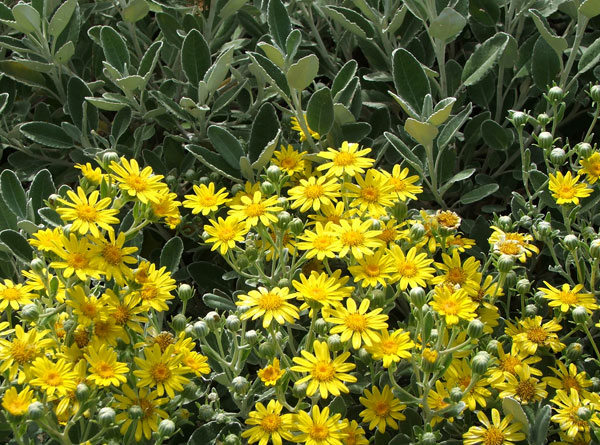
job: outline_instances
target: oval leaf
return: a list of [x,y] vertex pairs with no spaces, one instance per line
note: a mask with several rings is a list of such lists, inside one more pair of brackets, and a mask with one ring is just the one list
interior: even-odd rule
[[465,86],[471,86],[476,84],[484,78],[493,68],[498,62],[508,44],[510,36],[501,32],[487,40],[480,46],[473,53],[466,62],[462,75],[462,81]]
[[206,72],[211,65],[211,54],[205,39],[199,31],[194,29],[189,32],[184,41],[181,53],[181,60],[183,71],[190,82],[195,88],[199,81],[202,80]]
[[461,196],[460,203],[465,204],[471,204],[479,201],[493,194],[499,189],[499,185],[494,183],[495,184],[486,184],[476,188],[465,194]]
[[415,118],[419,117],[423,104],[424,99],[427,94],[431,94],[430,85],[425,72],[421,64],[411,53],[401,48],[394,51],[392,55],[392,72],[397,95],[402,101],[403,107],[408,114]]
[[245,154],[239,140],[228,131],[225,128],[213,125],[214,126],[209,127],[207,134],[214,148],[231,167],[239,171],[239,159]]
[[21,125],[19,129],[24,136],[40,144],[55,148],[71,148],[73,145],[73,141],[69,135],[59,126],[47,122],[33,121]]
[[304,57],[290,67],[287,73],[288,84],[299,91],[301,91],[308,87],[317,75],[319,67],[319,61],[316,55],[312,54]]
[[164,246],[161,252],[160,259],[160,266],[163,267],[164,266],[169,273],[174,273],[179,267],[184,246],[183,245],[183,241],[177,235],[168,241]]
[[5,203],[12,212],[18,217],[24,219],[26,215],[26,204],[27,202],[25,192],[16,174],[11,170],[8,169],[3,171],[0,177],[0,193]]
[[26,263],[32,262],[33,256],[33,249],[28,242],[20,233],[14,230],[8,229],[0,232],[0,241],[10,248],[11,250],[18,259]]
[[312,94],[307,106],[307,121],[310,128],[321,135],[327,134],[333,125],[334,117],[334,109],[332,97],[329,88],[323,88]]

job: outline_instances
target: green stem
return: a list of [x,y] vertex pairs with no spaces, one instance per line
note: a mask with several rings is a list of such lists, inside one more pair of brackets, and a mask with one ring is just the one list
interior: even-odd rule
[[595,352],[597,358],[600,362],[600,352],[597,345],[592,336],[589,329],[585,323],[583,327],[587,337],[591,344]]
[[569,74],[574,63],[589,19],[580,12],[578,12],[578,16],[576,30],[576,34],[570,54],[566,64],[562,72],[560,80],[560,84],[561,88],[566,89],[566,83]]

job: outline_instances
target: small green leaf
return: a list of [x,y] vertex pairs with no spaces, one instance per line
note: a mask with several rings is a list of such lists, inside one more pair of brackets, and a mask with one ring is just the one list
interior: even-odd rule
[[508,44],[510,36],[506,33],[500,32],[487,40],[473,52],[465,64],[462,76],[462,81],[465,86],[471,86],[476,84],[484,78],[496,65],[503,54]]
[[102,26],[100,33],[100,38],[105,56],[107,62],[121,73],[125,74],[126,67],[130,67],[130,59],[127,46],[123,38],[110,26]]
[[513,398],[509,397],[505,397],[502,401],[502,408],[505,416],[512,415],[514,420],[521,423],[523,432],[527,434],[529,433],[530,427],[529,421],[521,405],[518,401]]
[[27,31],[23,31],[28,34],[34,32],[41,32],[41,18],[39,12],[29,4],[19,3],[13,7],[12,12],[14,18],[16,23],[23,29]]
[[408,9],[405,4],[401,8],[397,10],[394,16],[387,27],[382,31],[385,33],[393,34],[400,28],[404,21],[405,16]]
[[269,0],[267,11],[268,24],[270,33],[274,41],[282,50],[285,49],[285,43],[288,36],[292,29],[289,14],[281,0]]
[[97,108],[102,110],[109,111],[117,111],[127,106],[127,104],[114,98],[106,97],[99,98],[91,97],[85,97],[86,100]]
[[426,3],[422,0],[405,0],[404,2],[407,7],[412,14],[416,17],[422,21],[426,21],[429,17],[429,15],[426,7]]
[[340,6],[326,6],[321,9],[328,17],[361,39],[371,38],[375,35],[375,30],[372,24],[360,14],[353,10]]
[[542,37],[552,48],[556,52],[559,57],[562,57],[563,52],[568,48],[568,44],[565,38],[556,36],[553,30],[551,29],[546,20],[541,14],[540,12],[534,9],[529,9],[530,14],[538,31]]
[[230,66],[233,59],[234,48],[230,48],[220,55],[215,62],[206,72],[204,76],[204,82],[206,82],[208,90],[211,92],[215,92],[219,88],[229,71]]
[[0,195],[9,209],[18,217],[22,219],[26,218],[26,206],[27,204],[25,192],[16,174],[11,170],[8,169],[3,171],[0,177]]
[[468,192],[461,196],[460,201],[461,204],[471,204],[479,201],[495,193],[499,189],[499,185],[495,183],[490,184],[486,184],[478,187]]
[[531,59],[531,72],[534,83],[540,90],[545,91],[550,87],[561,71],[561,65],[560,60],[550,45],[540,36],[537,41],[534,47]]
[[[67,85],[67,97],[68,111],[74,124],[81,130],[83,130],[83,123],[84,115],[83,108],[86,96],[91,96],[92,93],[86,83],[77,76],[71,76]],[[86,127],[88,131],[98,127],[98,113],[96,108],[87,106],[87,123]]]
[[37,215],[37,211],[44,205],[44,200],[56,191],[51,173],[47,169],[43,169],[37,173],[32,182],[28,192],[28,196],[35,215]]
[[39,122],[34,121],[32,122],[28,122],[20,126],[19,131],[26,137],[39,144],[55,148],[69,148],[73,147],[73,141],[63,129],[57,125],[46,122],[38,121]]
[[272,140],[268,142],[268,143],[265,147],[256,161],[252,164],[252,168],[257,171],[261,171],[271,160],[276,147],[278,143],[281,132],[281,128],[278,128],[276,134]]
[[284,55],[280,49],[276,47],[265,42],[261,42],[256,45],[263,51],[270,61],[277,65],[279,68],[283,69],[285,64]]
[[9,98],[9,94],[5,92],[0,94],[0,114],[3,112],[8,102]]
[[423,122],[418,121],[412,118],[408,118],[405,123],[404,127],[406,132],[414,139],[420,144],[424,146],[428,146],[432,144],[434,139],[436,138],[439,132],[435,125],[429,123]]
[[146,76],[152,73],[160,55],[161,50],[163,45],[163,41],[156,41],[147,49],[140,63],[137,74],[146,78]]
[[399,138],[395,135],[389,132],[384,132],[385,137],[392,145],[401,156],[403,156],[405,161],[411,165],[419,174],[423,174],[423,165],[420,160],[408,146]]
[[111,135],[114,139],[116,144],[119,140],[122,135],[127,131],[131,122],[132,116],[132,110],[128,107],[124,107],[115,114],[111,128]]
[[183,70],[190,83],[195,87],[204,76],[206,72],[211,65],[211,54],[205,39],[199,31],[194,29],[189,32],[184,41],[181,53],[181,61]]
[[288,84],[299,91],[301,91],[308,87],[317,75],[319,67],[319,61],[316,55],[312,54],[304,57],[297,62],[290,66],[287,75]]
[[161,30],[163,35],[166,42],[173,46],[177,48],[181,48],[182,43],[183,39],[176,31],[181,28],[180,23],[171,15],[164,12],[156,13],[156,20],[158,25]]
[[581,73],[585,72],[597,66],[600,61],[600,39],[596,39],[591,45],[584,50],[582,55],[578,63],[578,72]]
[[429,117],[428,122],[436,126],[442,125],[449,117],[452,111],[453,106],[457,99],[453,97],[442,99],[442,100],[436,104],[433,114]]
[[257,161],[267,145],[276,137],[279,127],[279,122],[275,108],[269,102],[265,102],[260,108],[254,119],[252,126],[248,148],[250,162],[253,163]]
[[475,21],[485,26],[492,27],[496,25],[500,17],[500,7],[497,0],[469,0],[469,12]]
[[56,39],[62,32],[68,24],[76,8],[77,4],[77,0],[66,0],[56,11],[50,21],[48,28],[48,32],[52,37]]
[[208,128],[207,134],[214,148],[232,168],[239,170],[239,159],[245,155],[244,151],[239,140],[223,127],[213,125]]
[[267,58],[257,53],[248,53],[250,57],[271,85],[277,88],[281,92],[282,96],[289,98],[290,96],[290,89],[285,75],[277,65],[276,65]]
[[[600,15],[600,0],[585,0],[580,6],[578,10],[581,14],[590,19],[599,15]],[[14,13],[14,8],[13,11]]]
[[401,47],[392,53],[392,72],[397,95],[401,100],[401,105],[406,112],[413,118],[419,117],[425,96],[431,93],[430,85],[425,72],[421,64],[411,53]]
[[10,248],[14,255],[20,260],[26,263],[30,263],[33,258],[33,249],[28,242],[19,232],[9,229],[0,232],[0,241]]
[[224,20],[232,16],[248,2],[248,0],[228,0],[226,4],[222,7],[218,15]]
[[0,63],[0,73],[4,74],[8,77],[18,82],[34,87],[45,86],[46,82],[45,77],[40,73],[31,69],[22,63],[14,60],[2,60]]
[[256,179],[254,173],[251,162],[250,161],[247,156],[243,156],[239,159],[239,163],[240,171],[241,173],[244,178],[252,183],[254,183]]
[[498,150],[506,150],[508,147],[511,141],[504,128],[493,120],[489,119],[482,123],[481,129],[481,133],[484,141],[492,148]]
[[462,171],[458,173],[453,176],[442,186],[439,193],[443,196],[450,187],[455,183],[462,181],[471,177],[476,170],[475,168],[470,168]]
[[239,183],[241,182],[239,177],[240,175],[239,169],[234,169],[218,154],[203,147],[192,144],[188,144],[183,147],[190,152],[197,159],[208,168],[222,176]]
[[302,35],[300,31],[296,29],[291,31],[286,40],[286,56],[288,60],[293,60],[297,52],[302,41]]
[[446,7],[442,11],[431,23],[429,30],[431,36],[447,43],[453,40],[464,28],[467,22],[465,18],[459,13],[450,7]]
[[334,79],[332,84],[331,91],[332,97],[336,98],[339,93],[346,88],[346,87],[354,77],[356,73],[358,65],[355,60],[349,60],[339,71],[336,75]]
[[313,93],[308,103],[306,116],[309,127],[321,135],[327,134],[333,125],[334,117],[334,108],[330,90],[325,87]]
[[166,267],[167,272],[173,273],[178,270],[181,259],[182,254],[184,249],[183,242],[178,236],[175,236],[166,242],[161,252],[160,259],[160,267]]
[[122,14],[123,20],[130,23],[134,23],[144,18],[150,12],[150,8],[145,0],[133,0],[123,9]]
[[545,405],[538,409],[533,426],[530,430],[530,434],[531,440],[532,445],[544,445],[546,442],[551,415],[551,409],[550,405]]
[[63,227],[64,223],[60,216],[56,211],[52,209],[47,207],[42,207],[37,212],[40,217],[45,224],[52,228]]
[[379,18],[377,14],[369,5],[366,0],[352,0],[352,1],[357,8],[362,12],[364,16],[372,22],[378,22]]
[[66,42],[55,54],[55,60],[62,64],[66,64],[72,57],[75,53],[75,44],[71,41]]
[[203,295],[202,299],[205,305],[210,308],[221,311],[235,311],[237,308],[233,301],[223,296],[218,295],[211,293],[207,293]]

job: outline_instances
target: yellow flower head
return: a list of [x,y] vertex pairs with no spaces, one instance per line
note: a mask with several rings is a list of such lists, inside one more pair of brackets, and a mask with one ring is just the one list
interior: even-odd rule
[[591,184],[595,184],[600,176],[600,152],[594,152],[593,154],[586,158],[579,161],[582,167],[582,169],[578,172],[587,174],[587,181]]
[[348,420],[341,420],[341,414],[337,413],[330,417],[330,411],[328,406],[321,410],[318,405],[314,405],[310,415],[304,411],[300,411],[295,417],[296,427],[300,434],[294,437],[294,442],[301,442],[312,445],[343,445],[342,440],[346,438],[344,431],[348,424]]
[[543,293],[543,297],[549,300],[548,305],[551,307],[558,307],[562,312],[566,312],[571,308],[582,306],[590,313],[599,307],[596,301],[596,299],[592,294],[581,292],[583,288],[583,284],[577,284],[572,290],[566,282],[560,290],[552,286],[547,281],[543,281],[547,288],[538,288]]
[[324,308],[332,307],[339,303],[342,299],[350,295],[352,288],[344,286],[348,278],[340,279],[341,272],[339,268],[333,276],[323,273],[312,272],[308,278],[301,272],[299,281],[293,279],[292,283],[297,292],[293,295],[300,300],[305,300],[300,309],[302,310],[307,308],[314,303],[318,303]]
[[291,431],[293,428],[293,414],[280,414],[284,406],[276,400],[270,400],[266,407],[261,402],[257,402],[255,406],[256,410],[250,412],[245,422],[248,425],[253,426],[242,433],[242,437],[247,439],[250,444],[258,442],[262,445],[266,444],[270,441],[275,444],[281,444],[282,440],[291,441],[292,437]]
[[477,413],[478,419],[483,426],[473,426],[463,435],[464,445],[510,445],[516,442],[519,442],[525,439],[526,435],[522,432],[522,425],[517,422],[512,422],[512,415],[508,414],[502,421],[498,410],[494,408],[492,411],[492,423],[482,410]]
[[175,396],[175,391],[179,392],[183,391],[183,385],[190,381],[183,375],[190,372],[189,368],[181,365],[182,357],[180,354],[173,354],[173,345],[169,346],[163,353],[158,343],[144,349],[145,358],[135,357],[133,358],[138,369],[133,372],[138,379],[137,386],[145,388],[157,388],[158,397],[166,393],[172,400]]
[[314,231],[306,229],[302,235],[298,237],[300,241],[297,245],[298,250],[307,251],[307,258],[309,259],[315,257],[321,262],[324,258],[334,258],[336,253],[340,251],[342,247],[339,238],[334,231],[335,226],[331,223],[322,224],[321,222],[317,222],[314,228]]
[[380,249],[372,255],[365,256],[360,260],[358,260],[356,266],[350,266],[348,269],[354,277],[355,282],[361,282],[362,287],[366,287],[370,286],[374,287],[378,284],[386,288],[388,282],[390,281],[395,269],[391,256],[385,255],[383,250]]
[[221,255],[225,255],[230,249],[234,249],[236,246],[236,242],[240,242],[244,241],[244,237],[249,229],[245,222],[239,220],[237,217],[230,216],[225,219],[219,216],[216,221],[212,219],[210,220],[210,224],[204,226],[204,230],[211,236],[205,241],[214,245],[210,249],[214,251],[218,249]]
[[13,387],[9,388],[4,394],[2,400],[2,407],[9,413],[14,416],[21,416],[27,413],[30,404],[37,400],[33,397],[33,391],[29,386],[25,386],[21,392],[17,392],[17,388]]
[[402,412],[406,407],[393,395],[390,387],[386,385],[381,392],[377,386],[372,386],[372,391],[365,389],[364,393],[365,397],[360,397],[360,403],[367,408],[360,413],[364,422],[369,422],[369,430],[376,428],[382,433],[385,433],[386,425],[393,429],[398,430],[398,420],[405,420],[406,416]]
[[[295,117],[291,117],[290,119],[292,126],[292,130],[298,131],[300,138],[300,142],[306,141],[307,137],[304,131],[300,125],[298,119]],[[320,140],[320,135],[309,127],[307,120],[306,115],[304,115],[304,122],[309,133],[312,138],[316,140]]]
[[126,280],[131,280],[134,274],[128,265],[137,263],[137,259],[130,255],[136,253],[138,249],[136,246],[124,247],[126,240],[125,233],[121,232],[116,238],[114,231],[110,231],[108,240],[102,237],[93,239],[95,244],[90,248],[92,257],[90,264],[92,268],[102,271],[108,280],[114,278],[116,283],[123,286]]
[[339,239],[341,246],[339,256],[343,257],[350,253],[354,258],[358,260],[362,259],[363,255],[372,255],[378,247],[382,246],[382,241],[377,237],[381,234],[381,230],[376,230],[372,228],[373,224],[371,220],[367,220],[363,222],[356,218],[349,221],[341,220],[339,225],[333,225],[332,229]]
[[263,316],[263,326],[265,329],[269,327],[274,319],[280,324],[293,323],[299,316],[297,307],[287,301],[293,298],[293,295],[289,295],[289,289],[286,287],[281,288],[275,287],[270,290],[264,287],[259,287],[258,290],[250,290],[247,295],[242,295],[238,296],[237,306],[246,307],[250,307],[242,314],[241,319],[256,319]]
[[544,399],[548,394],[546,390],[546,383],[532,376],[531,370],[530,366],[524,364],[515,366],[515,373],[506,375],[506,381],[495,386],[500,391],[499,398],[512,397],[524,404],[532,403]]
[[372,166],[375,161],[364,156],[371,152],[371,148],[366,148],[359,150],[359,145],[356,143],[350,143],[345,140],[339,150],[328,148],[326,152],[319,152],[318,157],[331,161],[318,166],[317,170],[322,171],[326,170],[328,175],[341,176],[345,174],[353,176],[357,173],[364,173],[364,169]]
[[211,182],[207,185],[203,184],[193,186],[194,194],[185,195],[186,200],[182,203],[184,207],[192,209],[192,214],[196,214],[200,213],[205,216],[218,210],[220,206],[230,201],[227,197],[228,193],[224,187],[217,191],[215,191],[215,184]]
[[31,372],[34,378],[29,381],[30,385],[35,386],[46,392],[49,396],[53,396],[55,393],[59,396],[66,396],[69,392],[74,391],[77,385],[77,374],[73,370],[72,366],[66,360],[61,358],[55,363],[47,357],[38,357],[33,362],[31,368]]
[[357,184],[345,183],[344,186],[347,191],[346,196],[351,199],[350,207],[357,207],[362,214],[366,214],[373,218],[381,217],[387,213],[386,209],[394,206],[394,197],[393,186],[387,180],[384,174],[375,169],[368,169],[364,178],[360,174],[356,174],[355,177]]
[[573,177],[570,171],[564,175],[558,171],[555,176],[552,172],[549,176],[549,189],[559,205],[568,204],[579,205],[579,198],[584,198],[589,196],[594,191],[585,184],[578,182],[580,175]]
[[113,173],[112,177],[118,184],[120,189],[125,192],[127,196],[138,199],[141,203],[158,202],[159,198],[159,192],[167,187],[165,183],[161,182],[163,176],[154,174],[151,167],[147,166],[141,170],[139,165],[135,159],[128,160],[122,156],[120,164],[114,161],[111,163],[110,168]]
[[32,302],[32,298],[36,298],[38,296],[28,291],[30,287],[19,284],[14,284],[10,279],[5,279],[3,284],[0,282],[0,311],[6,310],[9,306],[14,310],[18,310],[21,306],[33,303]]
[[428,283],[433,277],[434,268],[429,266],[434,260],[428,259],[426,253],[417,253],[417,248],[413,247],[405,254],[399,246],[394,244],[388,251],[391,256],[394,266],[394,273],[392,277],[392,282],[399,282],[399,286],[401,290],[406,290],[408,287],[413,288],[419,286],[426,287]]
[[336,200],[340,195],[340,186],[336,178],[330,178],[325,176],[317,177],[312,176],[307,179],[300,179],[300,185],[292,188],[288,191],[289,198],[292,202],[291,207],[293,209],[300,208],[300,212],[306,212],[311,209],[318,212],[322,207],[334,205]]
[[82,174],[88,182],[94,185],[98,185],[102,182],[103,176],[101,169],[98,167],[94,168],[89,162],[84,165],[82,164],[75,164],[74,168],[80,169]]
[[285,370],[280,369],[280,363],[278,358],[274,358],[273,363],[258,371],[257,374],[258,376],[265,385],[266,386],[275,386],[278,380],[285,374]]
[[386,176],[388,183],[393,187],[393,195],[396,201],[406,202],[408,199],[417,200],[417,196],[415,195],[422,193],[423,190],[421,186],[414,184],[420,180],[419,176],[415,175],[409,176],[409,169],[407,168],[402,169],[401,165],[397,164],[394,166],[391,174],[385,171],[382,172]]
[[544,377],[541,379],[551,387],[557,389],[561,389],[569,393],[572,388],[580,394],[592,385],[592,381],[587,378],[587,374],[585,371],[579,372],[575,363],[571,363],[567,368],[561,361],[557,361],[558,369],[554,368],[549,368],[555,373],[555,377]]
[[102,345],[89,347],[88,352],[84,356],[90,367],[88,378],[98,386],[105,387],[112,385],[118,387],[121,383],[125,383],[127,379],[126,374],[130,371],[126,364],[117,361],[117,353],[105,344],[100,344]]
[[120,211],[117,209],[107,209],[111,204],[112,200],[108,197],[98,200],[99,196],[99,191],[93,191],[88,198],[83,189],[78,186],[77,194],[69,190],[66,195],[70,198],[70,201],[63,199],[57,200],[63,205],[55,209],[64,221],[72,221],[72,230],[84,235],[89,232],[96,237],[100,237],[100,233],[98,227],[110,231],[114,230],[110,224],[118,224],[120,220],[114,216]]
[[276,214],[284,209],[278,205],[278,197],[274,195],[264,200],[261,192],[257,190],[252,197],[244,196],[240,198],[241,204],[230,205],[231,209],[227,214],[247,223],[245,228],[249,229],[260,222],[266,227],[278,221]]
[[281,145],[281,150],[274,152],[274,159],[272,160],[273,164],[277,166],[290,176],[303,171],[305,167],[303,158],[307,151],[299,152],[294,149],[292,145],[288,145],[286,149],[285,145]]
[[[158,430],[158,425],[161,420],[169,417],[168,413],[159,407],[169,403],[169,398],[158,398],[158,391],[151,391],[146,388],[140,388],[135,391],[126,384],[121,388],[123,394],[114,394],[116,401],[115,408],[122,411],[116,417],[116,423],[122,422],[120,432],[124,436],[133,422],[136,422],[134,438],[137,442],[141,441],[142,435],[149,441],[153,433]],[[129,417],[130,408],[134,406],[141,408],[143,415],[140,419],[134,420]]]
[[477,305],[466,293],[462,288],[455,291],[448,286],[442,285],[436,286],[433,299],[430,303],[431,307],[439,314],[445,317],[446,323],[450,326],[459,323],[460,320],[473,320],[476,316],[475,312]]
[[412,355],[411,351],[415,344],[410,338],[410,333],[400,329],[394,331],[390,334],[387,330],[381,330],[379,339],[365,349],[372,355],[373,360],[383,360],[383,367],[388,369],[393,363],[397,363],[402,359],[410,359]]

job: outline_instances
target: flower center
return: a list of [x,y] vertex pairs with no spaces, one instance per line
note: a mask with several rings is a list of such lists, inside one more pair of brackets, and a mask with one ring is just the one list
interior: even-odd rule
[[523,401],[526,402],[534,398],[535,394],[535,386],[530,378],[519,382],[515,390],[516,395]]
[[396,353],[397,349],[398,349],[398,345],[396,341],[392,339],[388,339],[381,342],[380,347],[384,354],[389,355]]
[[376,414],[377,416],[381,417],[385,417],[389,415],[391,408],[389,403],[385,401],[379,401],[374,404],[373,410]]
[[95,208],[86,204],[81,205],[77,206],[76,211],[79,220],[80,219],[89,222],[95,221],[97,217],[97,212]]
[[484,433],[483,438],[483,445],[500,445],[504,444],[505,437],[501,430],[497,428],[492,426]]
[[321,185],[317,184],[313,184],[315,185],[310,185],[305,187],[304,193],[306,197],[310,199],[314,199],[318,198],[322,196],[324,192],[324,188]]
[[150,371],[151,375],[156,382],[161,383],[166,381],[171,377],[171,372],[166,365],[162,363],[158,363]]
[[447,275],[447,281],[449,281],[454,284],[458,284],[461,285],[465,283],[467,278],[466,274],[462,268],[460,267],[449,268]]
[[109,244],[103,248],[102,255],[106,262],[111,265],[117,265],[121,263],[123,255],[121,249],[113,245]]
[[126,184],[137,193],[145,191],[148,187],[147,181],[138,175],[129,175],[125,181]]
[[384,229],[380,235],[379,234],[379,238],[387,243],[394,241],[396,238],[396,231],[393,229]]
[[320,361],[315,364],[312,374],[315,380],[319,381],[324,382],[331,380],[335,374],[335,369],[333,365],[329,362],[325,361]]
[[31,361],[36,354],[36,349],[35,345],[27,343],[17,340],[15,340],[11,347],[10,351],[10,355],[13,359],[13,360],[22,365]]
[[309,434],[312,439],[318,440],[322,440],[326,439],[329,435],[329,431],[326,425],[313,425],[310,430]]
[[84,303],[80,305],[80,310],[83,315],[89,318],[93,318],[97,315],[98,311],[96,305],[90,302],[84,302]]
[[136,402],[140,407],[144,413],[144,418],[148,418],[152,416],[154,412],[154,408],[151,402],[145,399],[138,399]]
[[364,270],[365,270],[366,275],[370,276],[371,277],[375,277],[380,275],[380,268],[378,265],[374,264],[370,264],[366,265]]
[[258,303],[259,307],[264,310],[273,310],[277,309],[281,307],[283,302],[280,296],[273,293],[269,292],[262,295]]
[[99,320],[95,322],[94,329],[94,333],[97,337],[102,338],[106,338],[110,332],[110,323],[106,321],[100,320]]
[[69,254],[66,261],[68,266],[73,268],[76,269],[81,269],[85,268],[88,264],[88,262],[87,258],[83,255],[79,253],[72,253],[70,254]]
[[245,214],[249,217],[255,217],[263,215],[265,212],[265,208],[263,204],[259,203],[255,203],[248,205],[245,209]]
[[397,178],[392,178],[391,177],[390,182],[394,188],[395,193],[396,192],[402,192],[406,190],[407,189],[407,185],[405,181],[401,179]]
[[365,316],[359,313],[355,312],[356,313],[349,314],[345,319],[345,323],[348,329],[355,331],[360,332],[364,331],[367,327],[367,321]]
[[417,268],[413,263],[405,261],[400,261],[397,265],[398,273],[402,276],[410,278],[415,276],[417,273]]
[[358,246],[364,243],[364,236],[362,233],[355,231],[348,231],[343,234],[341,238],[342,243],[347,246]]
[[545,330],[540,327],[534,327],[530,329],[529,329],[527,333],[527,338],[531,341],[539,345],[543,345],[548,337],[548,335],[545,331]]
[[566,303],[564,304],[575,305],[578,301],[577,295],[573,292],[569,291],[563,291],[561,290],[559,294],[559,298],[561,302]]
[[458,309],[459,309],[456,301],[454,300],[447,300],[443,302],[442,301],[441,307],[444,313],[447,314],[451,315],[455,315],[458,313]]
[[264,380],[273,380],[277,379],[279,373],[278,372],[272,365],[268,367],[263,370],[261,377],[262,376]]
[[334,158],[333,162],[336,166],[340,166],[343,167],[351,165],[355,162],[355,155],[351,153],[346,152],[342,152],[338,154]]
[[437,221],[440,225],[447,228],[451,228],[455,227],[460,223],[460,219],[457,215],[452,212],[443,212],[436,216]]
[[145,285],[141,292],[141,298],[146,301],[155,299],[156,298],[158,294],[158,290],[155,286],[151,285]]
[[563,184],[558,188],[557,193],[557,195],[562,198],[572,198],[576,195],[576,191],[575,188],[568,184]]
[[95,367],[96,372],[100,377],[105,378],[109,378],[114,377],[115,374],[114,369],[109,363],[103,361],[95,365],[94,369]]
[[298,164],[297,160],[291,157],[286,157],[288,158],[283,158],[280,162],[281,165],[284,169],[293,170]]
[[313,245],[316,250],[320,250],[323,251],[328,249],[331,245],[333,241],[333,238],[329,236],[325,235],[323,236],[317,236],[313,241]]
[[48,386],[52,386],[57,387],[61,385],[63,380],[61,376],[58,372],[51,370],[46,374],[45,378],[45,382]]
[[18,289],[14,288],[7,288],[2,292],[2,296],[4,300],[9,300],[9,301],[13,300],[17,300],[21,297],[21,293]]
[[115,322],[118,326],[122,326],[126,324],[130,319],[130,313],[127,307],[120,305],[116,308],[116,310],[112,315],[115,320]]
[[82,348],[88,345],[89,341],[88,331],[81,329],[75,331],[74,335],[74,339],[76,343],[79,348]]
[[222,241],[227,241],[231,240],[235,237],[235,233],[232,229],[228,228],[221,228],[218,233],[218,238]]
[[377,202],[379,198],[379,190],[372,186],[369,186],[364,188],[361,191],[361,198],[366,201],[371,202]]
[[327,294],[325,290],[323,288],[319,287],[312,287],[314,288],[310,288],[308,293],[309,297],[310,298],[319,301],[325,300],[327,298]]
[[210,207],[215,205],[217,201],[217,199],[215,195],[205,195],[200,198],[200,204],[205,207]]
[[503,371],[508,372],[512,374],[515,374],[515,368],[517,365],[521,365],[522,361],[517,357],[511,356],[505,356],[505,357],[500,363],[500,369]]
[[518,242],[506,240],[502,242],[497,245],[497,250],[504,254],[509,255],[516,256],[521,254],[523,250],[522,246]]
[[458,379],[458,382],[459,386],[463,391],[470,385],[471,381],[471,377],[469,376],[465,376]]
[[260,424],[262,428],[265,432],[271,433],[277,431],[280,427],[282,423],[281,417],[277,414],[272,413],[265,415]]
[[578,392],[580,391],[581,387],[579,383],[575,377],[571,376],[565,376],[562,381],[563,385],[567,391],[568,392],[570,393],[570,389],[572,388],[576,390]]
[[155,337],[154,336],[153,342],[154,344],[158,344],[161,350],[161,353],[165,351],[169,345],[174,344],[174,335],[169,332],[162,332]]

